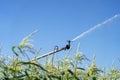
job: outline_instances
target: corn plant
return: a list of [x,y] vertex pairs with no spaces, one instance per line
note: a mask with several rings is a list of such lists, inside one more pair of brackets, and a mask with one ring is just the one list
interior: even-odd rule
[[[8,57],[9,56],[4,57],[0,57],[0,80],[119,80],[120,78],[120,69],[116,69],[113,65],[112,68],[107,71],[104,69],[100,69],[95,63],[95,55],[91,61],[80,51],[80,45],[78,45],[78,47],[74,54],[72,56],[68,54],[66,54],[63,58],[57,59],[59,58],[53,58],[56,56],[49,57],[49,56],[44,59],[35,60],[31,60],[28,55],[31,53],[34,55],[34,59],[36,56],[37,55],[33,53],[38,53],[39,50],[34,49],[33,45],[31,44],[29,40],[37,31],[35,31],[29,35],[22,40],[17,46],[13,46],[12,49],[12,51],[14,55],[10,60]],[[84,64],[86,64],[84,61],[90,62],[90,63],[87,67],[83,67]],[[27,58],[26,60],[22,59],[24,58],[19,56],[22,54],[24,56],[28,57]],[[41,60],[44,60],[42,63]]]

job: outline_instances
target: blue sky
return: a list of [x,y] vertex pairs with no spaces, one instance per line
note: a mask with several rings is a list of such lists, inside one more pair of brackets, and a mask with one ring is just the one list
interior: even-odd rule
[[[19,44],[20,41],[26,36],[30,33],[37,29],[40,31],[33,37],[34,41],[33,43],[36,49],[37,48],[42,48],[41,54],[48,52],[54,49],[54,46],[57,45],[61,47],[65,45],[66,44],[66,40],[70,40],[74,38],[83,32],[87,30],[97,24],[102,22],[107,19],[115,15],[120,13],[120,4],[119,6],[120,1],[118,0],[91,0],[93,1],[85,0],[1,0],[0,3],[0,42],[2,46],[2,53],[6,55],[12,55],[11,50],[11,46]],[[119,65],[118,58],[120,58],[120,35],[119,37],[120,31],[120,18],[118,18],[107,24],[80,39],[77,40],[71,44],[72,49],[74,52],[77,47],[77,44],[80,43],[80,49],[87,57],[91,59],[94,54],[96,54],[96,64],[103,67],[105,66],[109,67],[112,63],[114,60],[116,65]],[[58,54],[58,56],[64,56],[66,52],[64,50],[62,53]]]

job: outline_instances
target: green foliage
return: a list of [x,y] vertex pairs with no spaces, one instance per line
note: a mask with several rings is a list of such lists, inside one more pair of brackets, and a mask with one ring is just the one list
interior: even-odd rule
[[[46,57],[46,60],[42,63],[39,62],[43,59],[31,61],[28,57],[27,54],[28,50],[29,52],[34,49],[31,43],[27,41],[29,41],[29,40],[36,31],[35,31],[28,36],[24,38],[18,46],[13,46],[12,48],[12,52],[15,54],[11,60],[6,57],[1,57],[0,60],[0,80],[116,80],[120,79],[120,70],[115,68],[114,66],[108,71],[103,70],[97,67],[95,63],[95,55],[93,58],[91,62],[91,64],[86,67],[81,67],[85,64],[84,60],[88,61],[88,60],[85,55],[80,52],[80,45],[78,45],[78,49],[77,49],[72,57],[68,56],[70,55],[68,54],[61,59],[57,59],[53,61],[53,58],[55,57],[50,58]],[[27,60],[25,61],[18,56],[21,54],[22,54],[25,56],[27,56]],[[36,56],[35,53],[34,55]]]

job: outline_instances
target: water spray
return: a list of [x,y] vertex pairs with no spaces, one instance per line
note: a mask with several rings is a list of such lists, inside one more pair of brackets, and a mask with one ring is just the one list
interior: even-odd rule
[[103,22],[96,25],[84,32],[79,35],[71,40],[68,41],[68,42],[64,47],[60,48],[58,47],[56,48],[52,51],[37,57],[32,59],[33,60],[37,60],[48,56],[61,51],[64,50],[69,50],[71,46],[70,43],[76,41],[76,40],[81,38],[95,30],[100,27],[101,27],[106,24],[110,22],[119,17],[120,17],[120,14],[116,15],[114,15],[114,16],[104,21]]
[[114,15],[114,16],[104,21],[103,22],[96,25],[84,32],[71,40],[72,41],[76,41],[76,40],[81,38],[95,30],[100,27],[101,27],[109,22],[110,22],[119,17],[120,17],[120,14],[116,15]]

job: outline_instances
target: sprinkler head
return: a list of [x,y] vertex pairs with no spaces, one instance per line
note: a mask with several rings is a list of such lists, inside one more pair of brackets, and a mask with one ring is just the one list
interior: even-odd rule
[[67,42],[69,43],[66,45],[66,49],[70,49],[70,42],[72,41],[68,40]]

